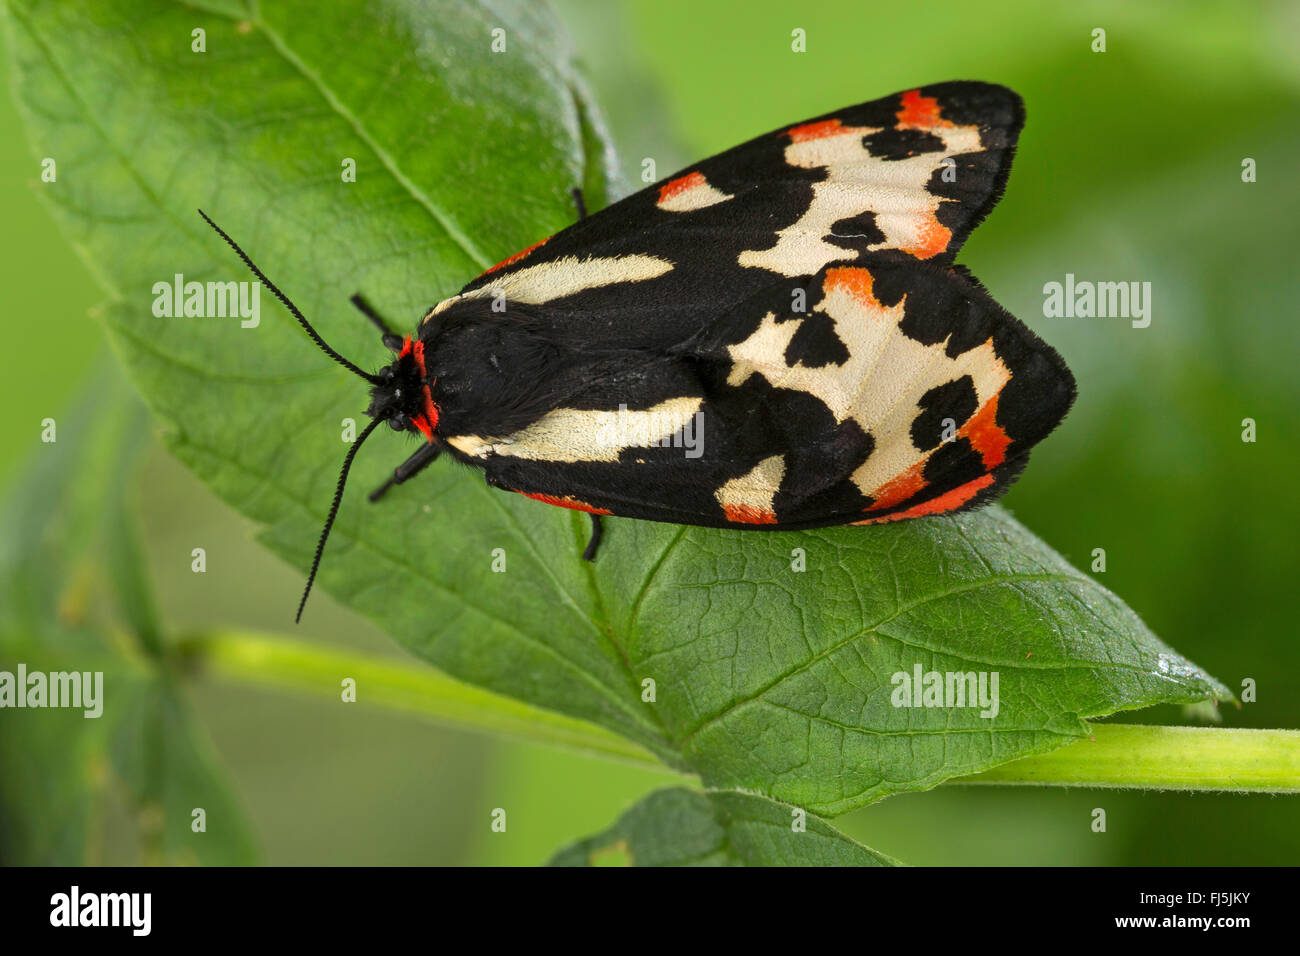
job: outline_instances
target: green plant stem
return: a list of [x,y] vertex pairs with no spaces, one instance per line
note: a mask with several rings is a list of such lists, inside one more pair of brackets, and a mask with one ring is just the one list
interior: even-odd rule
[[1042,755],[1018,759],[980,774],[953,779],[952,783],[972,784],[1037,785],[1265,793],[1300,793],[1300,731],[1106,724],[1093,725],[1091,737]]
[[652,754],[624,738],[594,725],[465,684],[428,667],[328,648],[323,645],[245,631],[221,631],[187,637],[176,644],[178,654],[188,664],[227,679],[284,689],[293,689],[342,700],[344,679],[356,680],[356,701],[422,716],[451,726],[553,745],[604,757],[664,767]]
[[[179,657],[223,678],[341,698],[344,678],[354,678],[358,702],[389,707],[463,729],[482,731],[666,769],[651,753],[602,728],[456,681],[433,669],[248,631],[221,631],[188,637],[175,645]],[[1096,724],[1092,736],[1045,754],[1021,758],[978,774],[953,779],[950,783],[1281,793],[1300,793],[1300,731]]]

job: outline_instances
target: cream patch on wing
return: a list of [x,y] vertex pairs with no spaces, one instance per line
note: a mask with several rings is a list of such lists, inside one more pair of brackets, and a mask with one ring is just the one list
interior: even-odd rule
[[485,458],[491,455],[566,463],[581,462],[617,462],[622,451],[631,448],[663,447],[702,410],[703,400],[698,397],[681,397],[664,401],[648,409],[614,411],[560,408],[552,411],[524,429],[503,438],[491,439],[475,435],[453,436],[444,440],[471,457]]
[[728,520],[737,523],[753,524],[776,523],[774,500],[785,474],[785,461],[783,455],[775,455],[761,461],[750,472],[724,483],[718,490],[715,495]]
[[784,152],[787,163],[798,168],[827,168],[826,180],[812,184],[813,201],[798,221],[778,232],[778,241],[771,249],[742,251],[738,259],[740,266],[762,268],[786,276],[813,275],[830,263],[846,258],[846,250],[825,240],[836,222],[871,212],[885,240],[867,245],[868,250],[899,249],[924,260],[945,250],[952,233],[937,220],[936,212],[943,198],[928,191],[927,183],[950,157],[983,149],[978,126],[959,126],[940,121],[924,129],[943,141],[944,149],[901,159],[876,158],[863,144],[863,137],[881,131],[877,128],[840,126],[836,120],[790,130],[791,142]]
[[584,259],[568,256],[552,261],[524,267],[503,275],[495,282],[442,301],[422,319],[422,324],[459,301],[480,298],[491,298],[503,294],[508,303],[538,304],[572,295],[588,289],[654,279],[672,270],[673,264],[668,260],[655,256],[638,254],[613,257],[593,257]]
[[492,451],[492,443],[478,435],[460,435],[458,436],[448,436],[443,439],[445,442],[468,456],[478,458],[486,458]]
[[995,398],[1010,377],[1010,372],[995,352],[991,340],[951,358],[946,353],[947,340],[928,346],[904,334],[898,326],[904,316],[905,298],[892,307],[882,304],[872,293],[872,275],[860,266],[828,269],[823,286],[824,296],[814,309],[830,317],[850,356],[844,363],[814,367],[787,363],[783,357],[802,320],[791,319],[778,323],[770,312],[748,338],[728,348],[733,365],[726,383],[735,387],[754,374],[760,374],[774,387],[800,390],[821,400],[840,423],[851,417],[875,440],[874,450],[851,478],[868,495],[929,457],[931,451],[918,450],[911,441],[911,424],[921,412],[918,402],[930,389],[968,375],[972,378],[979,411]]
[[709,184],[703,174],[697,171],[677,178],[660,187],[660,193],[656,204],[659,208],[669,212],[682,213],[700,210],[735,197],[722,191]]

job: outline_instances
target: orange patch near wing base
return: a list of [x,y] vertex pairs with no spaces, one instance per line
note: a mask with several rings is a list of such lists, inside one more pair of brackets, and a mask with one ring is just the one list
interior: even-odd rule
[[952,490],[936,498],[895,514],[870,519],[851,523],[855,525],[866,525],[889,522],[931,515],[936,515],[953,511],[970,502],[982,490],[994,483],[992,474],[985,474]]
[[521,251],[514,254],[485,270],[480,276],[488,275],[522,259],[541,246],[548,242],[550,237],[547,237]]
[[[414,423],[425,434],[428,441],[433,442],[433,433],[437,428],[441,411],[432,399],[430,385],[426,381],[423,386],[424,414],[413,419]],[[424,352],[424,345],[422,340],[415,340],[413,348],[414,358],[422,380],[427,379],[427,373]],[[412,342],[408,336],[407,343]]]
[[739,524],[777,524],[777,517],[773,511],[761,509],[746,505],[724,505],[723,510],[728,521]]
[[706,179],[702,173],[696,171],[670,181],[661,187],[657,203],[661,204],[693,188],[706,185]]
[[558,497],[540,493],[529,493],[516,490],[516,492],[528,498],[563,508],[601,515],[612,515],[611,510],[599,508],[571,497]]
[[428,442],[433,442],[433,426],[425,415],[421,414],[412,416],[410,420],[413,425],[425,436]]

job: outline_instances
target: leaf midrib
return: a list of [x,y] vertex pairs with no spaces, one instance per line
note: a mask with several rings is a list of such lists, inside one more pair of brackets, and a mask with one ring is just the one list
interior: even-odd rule
[[[262,18],[259,0],[251,0],[252,22],[265,34],[273,49],[313,87],[333,113],[346,123],[368,148],[372,150],[382,165],[399,185],[429,214],[448,236],[481,271],[494,263],[454,221],[449,215],[435,204],[401,169],[390,153],[370,134],[362,123],[323,80],[318,72],[312,69],[293,50],[281,35]],[[234,19],[228,14],[220,14],[227,19]]]

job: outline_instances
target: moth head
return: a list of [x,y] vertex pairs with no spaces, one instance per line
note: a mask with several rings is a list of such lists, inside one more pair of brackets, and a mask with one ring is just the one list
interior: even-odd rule
[[396,431],[417,431],[431,441],[437,428],[440,415],[438,407],[433,403],[430,390],[431,383],[426,371],[423,342],[408,336],[404,341],[400,352],[394,361],[380,370],[370,391],[371,400],[366,412],[371,418],[384,421]]
[[[294,303],[253,262],[240,246],[200,209],[199,214],[234,251],[263,284],[281,301],[316,345],[333,360],[371,385],[371,402],[367,411],[372,419],[355,439],[345,455],[333,498],[317,545],[308,579],[298,606],[296,620],[300,620],[315,579],[329,535],[341,504],[350,469],[357,453],[368,438],[384,421],[396,430],[414,430],[422,432],[432,447],[439,418],[439,410],[432,400],[430,387],[433,383],[426,374],[423,341],[406,337],[403,341],[386,331],[385,340],[398,353],[396,359],[377,373],[368,372],[329,346]],[[353,296],[353,303],[382,327],[383,323],[358,296]]]

